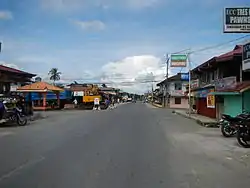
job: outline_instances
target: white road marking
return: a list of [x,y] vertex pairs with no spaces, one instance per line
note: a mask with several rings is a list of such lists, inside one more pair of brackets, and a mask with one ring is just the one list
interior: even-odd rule
[[42,156],[39,157],[33,160],[31,160],[19,166],[6,174],[0,177],[0,182],[5,179],[8,178],[9,178],[19,171],[20,171],[31,166],[40,162],[44,160],[46,158]]

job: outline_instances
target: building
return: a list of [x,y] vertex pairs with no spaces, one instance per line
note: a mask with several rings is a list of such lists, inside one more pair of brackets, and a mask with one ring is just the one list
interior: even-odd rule
[[[230,115],[234,115],[241,112],[244,104],[240,104],[240,110],[237,102],[242,101],[242,92],[247,91],[248,85],[246,81],[250,80],[250,73],[242,71],[242,45],[236,45],[234,49],[227,53],[212,58],[200,65],[195,68],[191,71],[192,76],[198,79],[196,79],[191,81],[191,91],[190,96],[194,99],[192,105],[195,109],[196,107],[197,113],[208,117],[220,119],[222,113],[226,113]],[[236,97],[232,97],[236,93],[240,94]]]
[[160,88],[158,94],[160,102],[164,105],[162,106],[166,106],[170,108],[180,108],[187,109],[189,108],[189,104],[187,95],[185,94],[188,81],[187,79],[183,79],[182,75],[186,75],[188,73],[180,73],[168,78],[157,84]]
[[0,95],[8,95],[12,92],[15,94],[17,87],[25,85],[28,83],[31,83],[31,78],[37,75],[29,73],[23,71],[8,67],[1,65],[0,66]]

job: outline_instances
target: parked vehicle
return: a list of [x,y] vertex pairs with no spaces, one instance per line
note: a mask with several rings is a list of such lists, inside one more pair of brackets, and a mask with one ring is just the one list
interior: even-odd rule
[[8,102],[4,101],[2,102],[3,104],[3,112],[2,112],[3,114],[1,119],[4,120],[6,121],[4,122],[16,122],[19,126],[23,126],[27,124],[27,116],[23,113],[22,109],[16,106],[15,107],[10,109],[6,107],[6,103]]
[[229,116],[231,115],[222,114],[222,119],[221,119],[219,124],[220,124],[222,135],[226,137],[230,137],[236,135],[240,122],[245,119],[249,117],[250,119],[250,113],[248,112],[243,112],[235,117]]
[[250,118],[248,118],[250,117],[246,118],[240,123],[237,133],[237,140],[240,145],[246,148],[250,148]]

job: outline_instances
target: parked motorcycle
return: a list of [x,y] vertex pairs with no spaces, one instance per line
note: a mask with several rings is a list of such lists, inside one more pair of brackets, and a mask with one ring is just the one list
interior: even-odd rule
[[230,137],[236,135],[240,122],[247,118],[250,118],[250,113],[248,112],[243,112],[235,117],[229,116],[231,115],[222,114],[222,118],[219,123],[220,125],[221,131],[223,136],[226,137]]
[[250,148],[250,117],[247,118],[240,123],[237,133],[237,140],[240,145],[246,148]]
[[23,126],[26,125],[28,120],[27,121],[27,116],[25,115],[24,114],[21,108],[17,107],[17,106],[11,109],[7,108],[6,105],[7,102],[5,101],[3,101],[3,114],[2,119],[6,120],[6,122],[16,122],[19,126]]

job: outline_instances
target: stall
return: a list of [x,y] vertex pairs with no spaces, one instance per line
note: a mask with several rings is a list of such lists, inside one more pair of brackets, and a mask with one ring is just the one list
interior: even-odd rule
[[[34,110],[42,110],[55,109],[59,108],[60,104],[60,92],[63,92],[64,90],[58,87],[52,85],[45,82],[38,82],[27,85],[17,88],[17,92],[21,92],[27,95],[28,93],[31,97],[31,93],[38,93],[40,97],[39,98],[37,101],[33,101],[34,103]],[[47,102],[47,94],[51,92],[53,92],[57,99],[57,104],[54,106],[49,105]]]

